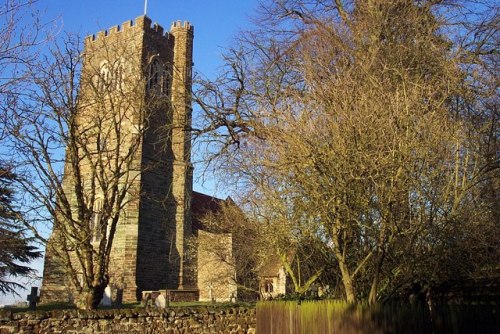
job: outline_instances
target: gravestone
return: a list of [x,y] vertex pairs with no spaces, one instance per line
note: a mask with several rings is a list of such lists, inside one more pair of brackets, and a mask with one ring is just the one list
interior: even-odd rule
[[104,291],[103,297],[100,303],[101,306],[111,306],[112,304],[112,294],[111,287],[109,286],[107,286]]
[[144,307],[148,307],[152,300],[152,291],[142,291],[141,306]]
[[31,290],[31,294],[27,296],[27,300],[29,301],[29,310],[34,311],[36,310],[36,305],[39,300],[38,291],[38,287],[32,287]]
[[123,297],[123,289],[119,288],[116,288],[114,291],[112,301],[112,305],[115,307],[120,308],[122,307]]
[[155,306],[158,308],[165,308],[166,306],[166,299],[164,295],[162,294],[159,294],[155,300]]

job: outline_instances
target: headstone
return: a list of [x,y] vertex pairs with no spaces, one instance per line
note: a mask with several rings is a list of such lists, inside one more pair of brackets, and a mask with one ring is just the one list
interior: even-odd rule
[[215,298],[213,294],[213,287],[211,283],[208,285],[209,291],[209,297],[212,303],[215,303]]
[[112,304],[112,294],[111,287],[107,285],[104,291],[103,297],[100,304],[102,306],[111,306]]
[[156,297],[155,302],[156,307],[161,308],[165,308],[166,306],[166,299],[164,295],[162,294],[161,294]]
[[113,296],[114,298],[112,301],[113,306],[118,307],[118,308],[122,307],[123,297],[123,289],[119,288],[116,288],[115,293]]
[[27,296],[27,300],[29,301],[29,310],[34,311],[36,310],[36,305],[39,300],[38,293],[38,287],[32,287],[31,290],[31,294]]
[[147,307],[150,302],[152,298],[151,293],[152,295],[152,291],[142,291],[142,295],[141,304],[142,307]]

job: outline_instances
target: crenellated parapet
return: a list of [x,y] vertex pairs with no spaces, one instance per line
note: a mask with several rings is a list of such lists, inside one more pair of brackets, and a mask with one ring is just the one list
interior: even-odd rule
[[182,22],[179,20],[172,23],[170,31],[172,32],[177,31],[186,31],[189,33],[194,34],[194,26],[193,26],[187,21]]
[[172,23],[170,32],[165,32],[163,27],[157,23],[152,23],[152,20],[146,16],[141,16],[133,20],[126,21],[120,25],[113,26],[108,29],[100,31],[95,34],[89,35],[85,37],[85,42],[88,43],[98,41],[102,41],[108,37],[129,32],[136,32],[138,29],[144,31],[144,33],[155,34],[159,37],[164,38],[168,41],[171,32],[178,31],[185,31],[191,34],[194,34],[194,27],[187,21],[176,21]]

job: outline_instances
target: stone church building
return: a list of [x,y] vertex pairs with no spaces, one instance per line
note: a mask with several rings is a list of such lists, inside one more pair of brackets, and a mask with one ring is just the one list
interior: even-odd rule
[[[129,186],[127,204],[120,212],[110,255],[109,274],[109,287],[119,291],[126,303],[139,300],[143,291],[170,290],[176,298],[224,301],[236,297],[236,287],[232,279],[235,275],[233,267],[214,258],[205,249],[198,249],[197,258],[193,260],[187,252],[188,240],[191,236],[207,239],[214,238],[227,244],[228,256],[232,257],[231,234],[215,234],[205,230],[201,221],[204,214],[216,210],[225,201],[193,191],[193,168],[191,162],[191,103],[194,29],[188,22],[174,22],[168,32],[145,16],[142,16],[91,36],[86,37],[84,49],[85,57],[81,76],[80,93],[83,97],[90,88],[99,89],[113,85],[130,96],[134,80],[123,80],[114,84],[111,72],[130,78],[133,73],[144,73],[142,87],[143,103],[153,95],[160,96],[163,102],[151,108],[151,113],[146,120],[133,113],[135,109],[128,105],[118,107],[126,110],[120,124],[123,134],[135,138],[134,133],[140,134],[140,147],[135,151],[132,165],[137,176],[120,181],[120,186]],[[65,269],[47,246],[41,296],[41,302],[73,301]],[[94,101],[82,105],[81,116],[77,116],[76,123],[85,123],[104,111],[96,109]],[[66,162],[63,186],[68,193],[75,185],[70,173],[71,167]],[[58,230],[54,228],[48,245],[58,248]],[[96,67],[105,83],[93,82],[90,74]],[[97,129],[95,146],[101,148],[108,144],[100,136]],[[97,197],[94,204],[94,215],[98,217],[101,204]],[[104,93],[103,100],[108,102],[112,99]],[[117,141],[116,134],[109,141]],[[86,183],[86,174],[81,179]]]

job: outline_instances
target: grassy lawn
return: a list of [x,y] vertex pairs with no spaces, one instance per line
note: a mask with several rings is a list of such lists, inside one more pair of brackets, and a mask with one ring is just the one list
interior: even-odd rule
[[[170,302],[170,307],[216,307],[220,308],[229,307],[251,307],[255,306],[255,303],[241,302],[231,303],[227,302],[223,303],[201,302]],[[39,311],[67,310],[72,309],[76,309],[75,305],[68,303],[48,303],[46,304],[38,304],[36,310]],[[98,309],[108,310],[115,309],[131,309],[142,308],[140,301],[133,303],[125,303],[119,308],[112,306],[99,306]],[[25,312],[29,311],[28,307],[22,307],[8,306],[0,310],[9,310],[13,312]]]

